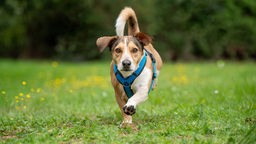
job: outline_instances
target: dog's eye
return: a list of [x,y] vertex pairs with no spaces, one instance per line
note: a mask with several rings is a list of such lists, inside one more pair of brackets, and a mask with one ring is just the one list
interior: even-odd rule
[[138,49],[137,48],[133,48],[132,51],[132,53],[137,53],[138,51]]
[[116,48],[115,51],[115,52],[119,54],[120,53],[122,52],[120,48]]

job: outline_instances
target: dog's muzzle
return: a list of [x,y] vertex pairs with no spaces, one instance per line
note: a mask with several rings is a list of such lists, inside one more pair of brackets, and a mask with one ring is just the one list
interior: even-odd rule
[[126,59],[122,61],[123,70],[126,71],[130,71],[131,61],[127,59]]

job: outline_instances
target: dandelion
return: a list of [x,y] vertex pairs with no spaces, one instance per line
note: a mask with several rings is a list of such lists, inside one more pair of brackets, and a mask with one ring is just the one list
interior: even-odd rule
[[186,75],[180,75],[172,77],[172,82],[176,84],[185,84],[183,85],[188,84],[189,81]]
[[[186,74],[185,75],[186,69],[187,68],[183,66],[185,65],[177,65],[177,67],[175,68],[177,71],[177,75],[174,75],[171,80],[174,84],[176,84],[185,85],[189,83],[189,80]],[[199,72],[199,69],[196,69],[193,71],[198,72]]]
[[25,100],[23,99],[25,98],[21,98],[21,101]]
[[218,90],[214,90],[214,94],[216,95],[220,92]]
[[6,91],[1,91],[2,96],[3,95],[6,95]]
[[22,83],[20,83],[24,86],[28,84],[27,83],[26,81],[22,81]]
[[180,82],[183,84],[187,84],[188,83],[188,79],[187,79],[186,75],[182,75],[180,78]]
[[19,93],[19,95],[21,98],[24,94],[23,93]]
[[19,100],[16,100],[16,103],[19,103]]
[[28,107],[25,105],[22,107],[25,109]]
[[36,91],[38,93],[39,93],[43,90],[41,88],[37,88]]
[[15,96],[15,99],[18,100],[20,98],[17,96]]
[[31,95],[30,97],[30,94],[27,94],[26,97],[28,99],[30,99]]
[[65,81],[65,79],[57,78],[53,81],[53,85],[57,87],[62,85]]

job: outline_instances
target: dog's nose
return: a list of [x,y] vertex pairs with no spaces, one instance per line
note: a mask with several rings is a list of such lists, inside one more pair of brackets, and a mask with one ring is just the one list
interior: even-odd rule
[[123,61],[122,62],[123,67],[128,68],[130,67],[131,63],[131,61],[127,59],[126,59]]

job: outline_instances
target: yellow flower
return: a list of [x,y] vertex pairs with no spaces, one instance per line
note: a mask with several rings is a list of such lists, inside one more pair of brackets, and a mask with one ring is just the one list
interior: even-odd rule
[[28,95],[27,93],[26,98],[30,99],[30,97],[31,97],[29,93]]
[[26,109],[28,107],[24,105],[23,108]]
[[187,84],[188,83],[188,79],[187,79],[186,75],[182,75],[180,78],[181,83],[183,84]]
[[172,82],[175,84],[188,84],[189,81],[186,75],[177,75],[179,76],[175,76],[172,78]]
[[6,93],[5,91],[1,91],[1,92],[4,96]]
[[17,96],[15,96],[15,99],[18,100],[20,98]]
[[21,98],[21,101],[25,100],[23,99],[25,98]]
[[19,95],[21,98],[24,94],[23,93],[19,93]]
[[24,86],[28,83],[26,81],[22,81],[22,85]]
[[41,88],[37,88],[36,92],[39,93],[40,93],[42,89]]
[[65,79],[57,78],[53,81],[53,85],[55,86],[59,86],[62,85],[65,81]]
[[16,100],[16,103],[19,103],[19,100]]

